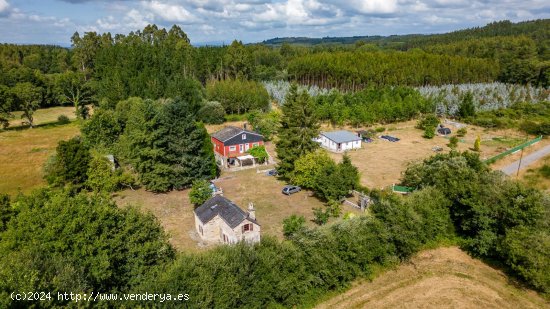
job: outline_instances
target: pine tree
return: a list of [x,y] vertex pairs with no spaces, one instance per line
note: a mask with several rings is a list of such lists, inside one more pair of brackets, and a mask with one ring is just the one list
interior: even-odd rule
[[277,169],[280,175],[288,179],[294,169],[294,162],[301,156],[311,152],[318,148],[318,143],[313,140],[319,136],[319,125],[311,98],[305,91],[298,93],[296,84],[292,85],[282,108],[283,113],[279,130],[278,139],[276,143],[276,149],[277,155],[280,161]]

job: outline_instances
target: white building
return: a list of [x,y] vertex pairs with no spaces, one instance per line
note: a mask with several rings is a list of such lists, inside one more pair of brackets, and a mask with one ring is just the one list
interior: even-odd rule
[[340,131],[326,132],[322,132],[317,139],[321,146],[329,150],[336,152],[343,152],[348,150],[357,149],[361,149],[361,137],[349,131],[342,130]]
[[255,215],[255,211],[252,203],[249,204],[248,212],[243,211],[242,209],[226,198],[220,195],[216,195],[208,200],[194,211],[196,230],[202,240],[206,242],[215,243],[233,244],[241,241],[245,241],[249,243],[255,243],[260,241],[260,226],[256,220]]

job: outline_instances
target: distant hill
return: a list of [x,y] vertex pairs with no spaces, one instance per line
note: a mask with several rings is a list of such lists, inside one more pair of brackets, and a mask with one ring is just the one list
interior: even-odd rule
[[312,46],[319,45],[341,45],[354,44],[359,41],[366,43],[374,44],[382,47],[400,49],[404,50],[417,47],[421,47],[431,44],[442,44],[460,40],[500,36],[511,36],[524,35],[543,40],[548,38],[550,34],[550,19],[541,19],[537,20],[514,23],[507,20],[490,23],[483,27],[477,27],[440,34],[416,34],[381,36],[369,36],[335,37],[312,38],[304,37],[293,37],[275,38],[263,41],[259,44],[275,46],[279,46],[285,43],[296,45]]

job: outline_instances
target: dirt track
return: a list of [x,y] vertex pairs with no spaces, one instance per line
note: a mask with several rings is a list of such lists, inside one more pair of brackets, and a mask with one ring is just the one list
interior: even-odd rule
[[356,284],[349,290],[321,304],[317,308],[458,308],[550,308],[550,304],[534,292],[513,285],[503,273],[490,267],[478,260],[472,258],[458,248],[451,247],[426,251],[422,252],[408,263],[397,268],[380,275],[371,282],[360,282]]

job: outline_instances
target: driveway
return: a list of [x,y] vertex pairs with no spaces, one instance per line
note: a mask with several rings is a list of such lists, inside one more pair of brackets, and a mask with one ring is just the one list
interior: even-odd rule
[[[524,156],[522,160],[521,161],[521,165],[520,169],[523,169],[527,167],[538,160],[550,154],[550,145],[547,146],[536,151],[528,155]],[[507,175],[512,175],[516,173],[517,173],[518,167],[520,163],[520,161],[518,160],[507,166],[501,169],[501,171],[505,173]]]

